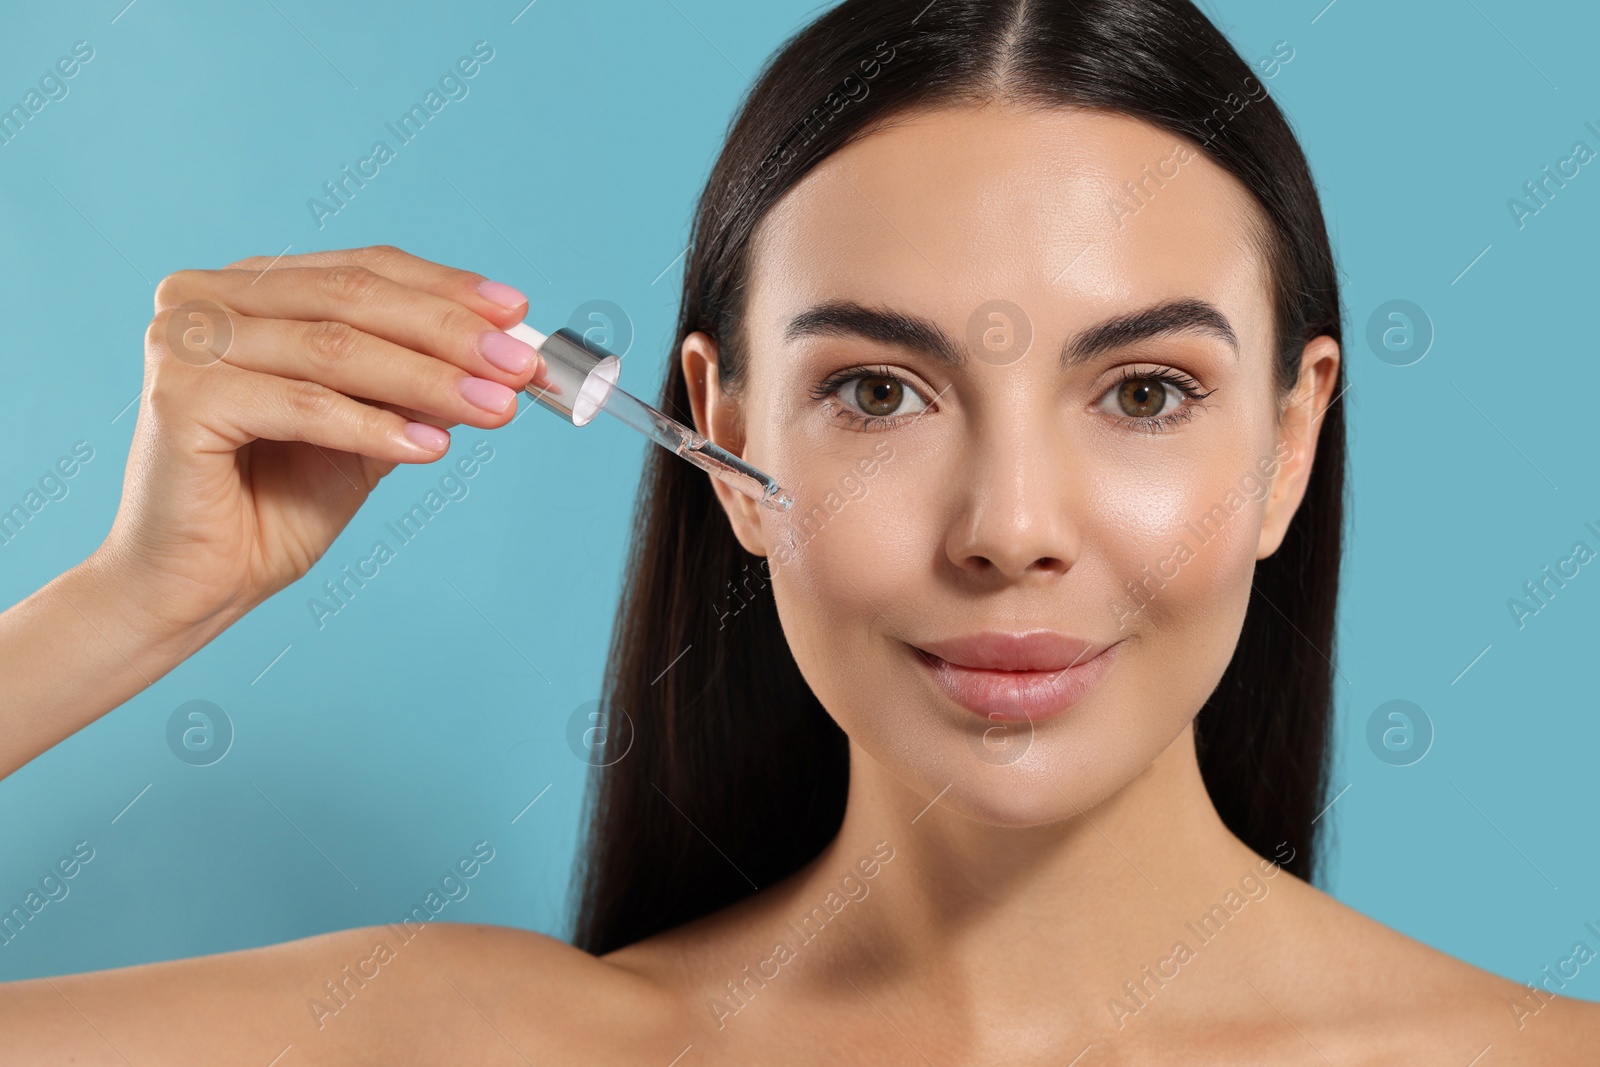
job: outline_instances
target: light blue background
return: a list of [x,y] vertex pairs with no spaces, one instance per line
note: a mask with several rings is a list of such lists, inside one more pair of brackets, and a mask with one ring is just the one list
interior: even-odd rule
[[[1353,504],[1341,627],[1330,891],[1359,910],[1445,951],[1517,980],[1532,980],[1600,922],[1600,862],[1594,830],[1600,743],[1595,666],[1600,565],[1590,565],[1519,631],[1506,601],[1600,526],[1593,383],[1600,168],[1591,164],[1520,230],[1506,202],[1600,126],[1599,11],[1572,0],[1525,19],[1511,0],[1388,4],[1209,1],[1207,9],[1252,62],[1287,40],[1296,55],[1268,84],[1302,137],[1323,195],[1345,286]],[[96,55],[0,154],[1,507],[17,502],[80,439],[95,457],[0,555],[0,603],[14,603],[94,550],[119,501],[154,281],[177,268],[218,266],[245,256],[388,243],[513,284],[531,295],[533,325],[552,331],[589,299],[615,302],[635,332],[625,381],[651,397],[666,366],[691,209],[733,110],[765,56],[818,10],[807,0],[548,0],[444,5],[314,4],[304,0],[112,0],[90,4],[5,6],[0,28],[0,104],[10,106],[79,39]],[[73,972],[246,947],[398,918],[479,838],[497,854],[441,917],[567,933],[566,894],[585,768],[564,740],[569,714],[597,696],[644,442],[613,424],[578,432],[538,412],[496,432],[458,427],[450,461],[487,439],[494,460],[321,631],[306,600],[444,475],[444,464],[398,468],[314,569],[135,699],[0,783],[0,906],[14,904],[75,841],[89,839],[97,856],[0,956],[0,979]],[[481,39],[495,58],[320,231],[305,203]],[[169,714],[194,698],[223,706],[238,731],[228,756],[208,768],[180,763],[165,742]],[[1365,742],[1368,716],[1397,697],[1421,704],[1437,732],[1427,756],[1406,768],[1381,763]],[[1368,317],[1395,298],[1422,305],[1437,335],[1420,363],[1392,367],[1366,346]],[[1600,968],[1589,967],[1565,991],[1600,999]]]

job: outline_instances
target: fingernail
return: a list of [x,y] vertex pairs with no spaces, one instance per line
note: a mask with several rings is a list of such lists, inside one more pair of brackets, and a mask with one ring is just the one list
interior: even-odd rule
[[510,374],[521,375],[530,367],[537,354],[533,347],[499,330],[486,330],[479,335],[478,350],[487,362]]
[[428,424],[408,420],[403,429],[405,436],[415,444],[429,451],[437,452],[442,451],[448,446],[450,439],[449,434],[442,429]]
[[526,302],[526,296],[516,289],[506,284],[489,280],[485,280],[476,287],[479,293],[492,302],[507,308],[514,308]]
[[515,401],[516,393],[509,388],[489,380],[473,377],[465,377],[459,381],[458,388],[461,395],[470,403],[492,414],[501,414]]

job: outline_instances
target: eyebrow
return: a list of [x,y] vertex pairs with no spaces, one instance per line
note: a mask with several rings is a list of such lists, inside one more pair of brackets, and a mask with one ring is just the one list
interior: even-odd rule
[[[958,369],[967,363],[966,346],[957,342],[931,320],[893,309],[869,307],[851,300],[821,302],[803,310],[790,320],[783,334],[786,341],[812,336],[856,336],[882,344],[895,345],[927,354],[940,364]],[[1182,298],[1157,303],[1109,318],[1080,331],[1064,345],[1059,359],[1066,369],[1082,364],[1099,355],[1149,338],[1195,332],[1220,340],[1233,351],[1236,362],[1240,354],[1238,339],[1228,319],[1214,304],[1195,298]]]

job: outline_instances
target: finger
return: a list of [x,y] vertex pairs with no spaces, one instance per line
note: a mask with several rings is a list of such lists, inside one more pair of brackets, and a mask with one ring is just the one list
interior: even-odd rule
[[423,422],[444,429],[451,429],[457,424],[434,415],[387,402],[357,397],[359,401],[387,410],[392,411],[411,421]]
[[524,320],[527,310],[527,298],[509,285],[493,281],[478,273],[447,266],[413,255],[391,245],[378,245],[363,248],[323,251],[276,257],[254,256],[229,264],[227,269],[243,269],[262,273],[277,267],[323,267],[341,265],[359,265],[410,287],[457,302],[503,328]]
[[198,300],[208,300],[242,316],[341,322],[409,349],[441,359],[475,375],[518,390],[542,370],[543,358],[530,346],[506,334],[494,324],[452,300],[417,290],[358,265],[337,265],[326,267],[278,267],[260,274],[245,270],[204,271],[186,270],[165,277],[156,289],[157,311]]
[[186,394],[183,404],[199,411],[198,421],[205,425],[221,423],[236,447],[255,439],[302,442],[395,463],[431,462],[446,453],[450,440],[449,432],[432,424],[413,421],[396,412],[360,402],[320,384],[222,365],[191,369],[178,376]]
[[314,321],[241,317],[237,321],[223,360],[243,369],[324,385],[346,395],[394,404],[456,422],[492,429],[505,424],[515,415],[517,390],[484,378],[477,378],[444,361],[421,354],[335,320]]
[[[394,412],[411,421],[423,422],[445,429],[451,429],[457,424],[425,412],[419,412],[403,406],[382,401],[370,400],[366,398],[356,398],[374,406]],[[527,409],[525,405],[518,408],[519,414],[513,416],[511,422],[515,422],[520,417],[520,411]]]

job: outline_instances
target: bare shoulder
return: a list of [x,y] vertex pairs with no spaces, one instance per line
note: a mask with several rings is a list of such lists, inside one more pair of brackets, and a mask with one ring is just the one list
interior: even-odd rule
[[382,1064],[525,1057],[534,1062],[609,1062],[646,1048],[652,1057],[672,1042],[674,1012],[652,984],[554,938],[510,927],[436,922],[421,927],[375,926],[338,931],[262,947],[87,973],[0,984],[0,1033],[5,1033],[6,1064],[270,1064]]
[[[1560,978],[1531,988],[1447,954],[1359,912],[1295,877],[1288,883],[1301,927],[1285,969],[1297,1001],[1325,1019],[1330,1033],[1347,1035],[1344,1045],[1354,1062],[1383,1063],[1396,1049],[1409,1052],[1407,1063],[1473,1063],[1477,1067],[1589,1065],[1600,1056],[1600,1004],[1560,995]],[[1584,958],[1600,958],[1600,945],[1589,945],[1579,954]]]
[[527,930],[488,925],[435,923],[441,938],[436,960],[413,976],[417,1010],[434,1011],[445,996],[456,998],[454,1021],[432,1059],[447,1059],[465,1047],[510,1046],[533,1062],[598,1064],[670,1061],[690,1038],[678,992],[638,971],[588,953],[558,939]]

